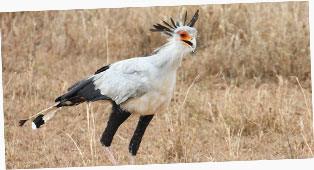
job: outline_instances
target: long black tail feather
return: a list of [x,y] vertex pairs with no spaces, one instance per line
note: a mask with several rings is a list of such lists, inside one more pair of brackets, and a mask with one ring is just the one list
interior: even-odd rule
[[28,120],[28,119],[24,120],[19,120],[19,126],[23,126]]
[[60,103],[59,102],[54,105],[39,112],[33,115],[27,119],[25,119],[19,120],[19,126],[23,126],[28,120],[36,116],[36,117],[35,119],[41,115],[44,115],[50,112],[52,111],[50,110],[54,110],[59,107],[56,106]]

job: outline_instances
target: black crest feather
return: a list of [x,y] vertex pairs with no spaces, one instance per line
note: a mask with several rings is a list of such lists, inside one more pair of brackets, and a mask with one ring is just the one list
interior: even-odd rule
[[173,27],[168,23],[164,21],[163,22],[164,24],[173,29],[175,28]]
[[180,24],[179,21],[176,21],[176,24],[179,28]]
[[[173,35],[175,29],[179,27],[180,27],[180,23],[181,22],[177,21],[176,22],[170,17],[171,24],[165,21],[161,21],[166,25],[156,24],[152,26],[155,28],[150,29],[150,31],[155,32],[161,32],[166,35],[171,36]],[[197,10],[190,22],[186,25],[186,26],[193,27],[198,18],[198,14],[199,10]],[[183,25],[185,26],[186,22],[187,18],[187,12],[186,10],[184,17],[184,21]]]
[[171,17],[170,19],[174,27],[177,28],[177,27],[173,19]]
[[198,18],[198,14],[199,10],[197,10],[197,11],[194,15],[190,22],[188,22],[190,23],[186,25],[192,27],[193,27]]
[[187,17],[187,10],[185,13],[184,20],[184,24],[182,25],[185,25]]
[[160,24],[153,25],[154,28],[152,29],[149,29],[153,32],[162,32],[167,35],[170,35],[171,36],[173,32],[174,31]]

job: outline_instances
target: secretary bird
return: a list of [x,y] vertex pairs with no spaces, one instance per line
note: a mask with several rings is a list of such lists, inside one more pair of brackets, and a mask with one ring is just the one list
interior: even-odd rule
[[197,30],[193,27],[198,18],[198,9],[188,24],[186,24],[187,12],[185,14],[183,23],[178,21],[175,23],[171,17],[171,25],[163,20],[164,25],[158,24],[153,25],[152,32],[160,32],[169,37],[168,42],[155,50],[153,55],[145,57],[139,57],[123,60],[103,67],[99,69],[92,75],[87,78],[80,81],[70,87],[65,94],[55,99],[56,104],[36,114],[25,120],[20,120],[20,126],[23,126],[27,120],[37,116],[32,122],[32,128],[35,130],[45,123],[54,116],[57,111],[66,106],[74,106],[84,102],[92,102],[102,100],[110,101],[112,105],[112,110],[106,127],[102,135],[100,142],[104,146],[109,158],[114,165],[118,164],[110,148],[113,138],[120,125],[132,114],[139,115],[139,120],[129,145],[130,159],[130,164],[135,164],[135,158],[145,131],[148,125],[152,119],[155,113],[159,112],[167,107],[171,100],[176,82],[176,72],[181,63],[183,56],[190,52],[194,52],[196,45]]

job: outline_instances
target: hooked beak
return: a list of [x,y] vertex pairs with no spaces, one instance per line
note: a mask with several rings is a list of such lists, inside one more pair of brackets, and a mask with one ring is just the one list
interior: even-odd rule
[[196,40],[194,37],[189,40],[183,40],[187,46],[188,45],[192,50],[193,53],[196,47]]

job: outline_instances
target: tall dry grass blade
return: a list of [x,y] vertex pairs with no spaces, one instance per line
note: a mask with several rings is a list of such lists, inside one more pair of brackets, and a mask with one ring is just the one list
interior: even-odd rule
[[295,158],[294,154],[295,155],[293,151],[292,146],[289,139],[289,134],[286,130],[285,132],[286,138],[289,150],[290,155],[290,159],[294,159]]
[[83,162],[84,166],[88,166],[87,165],[85,161],[84,156],[81,150],[78,146],[74,139],[71,137],[71,135],[65,132],[64,132],[71,140],[75,145],[77,150],[78,150]]
[[[184,155],[183,159],[185,163],[186,161],[187,156],[187,152],[186,148],[182,147],[182,140],[184,140],[184,137],[182,138],[181,135],[183,134],[183,137],[184,135],[184,133],[182,133],[182,131],[184,128],[183,126],[182,128],[183,121],[182,117],[184,105],[185,105],[188,95],[190,92],[190,90],[193,86],[195,82],[200,76],[201,75],[197,75],[194,79],[190,86],[189,86],[187,90],[182,104],[181,105],[179,115],[179,128],[180,126],[178,133],[179,131],[180,136],[178,136],[176,144],[176,150],[179,150],[178,154],[177,152],[177,156],[180,160]],[[187,122],[189,122],[188,120]],[[189,121],[189,118],[188,119]]]
[[188,88],[186,92],[185,97],[182,104],[181,104],[179,116],[180,116],[179,119],[180,124],[178,125],[181,125],[182,119],[182,115],[181,117],[183,110],[184,106],[186,102],[186,100],[190,91],[190,90],[193,86],[195,82],[200,76],[201,75],[197,75],[194,79],[190,86]]
[[91,112],[92,124],[92,137],[91,141],[92,139],[92,144],[94,145],[93,162],[95,161],[95,158],[97,158],[96,151],[96,147],[97,149],[96,145],[95,132],[96,134],[95,130],[96,131],[95,121],[95,117],[93,109],[91,107],[90,114]]
[[306,137],[304,135],[304,125],[301,117],[299,118],[300,120],[301,133],[302,139],[303,137],[303,140],[305,143],[309,151],[313,158],[314,156],[313,152],[307,141]]
[[298,79],[298,77],[295,77],[302,92],[306,106],[307,110],[310,116],[311,115],[313,114],[310,109],[310,108],[306,99],[306,96],[303,88],[300,83]]
[[[221,120],[222,121],[225,128],[224,130],[225,130],[227,134],[227,138],[225,140],[228,146],[229,154],[230,156],[234,155],[232,153],[231,138],[231,133],[230,126],[228,126],[222,113],[220,109],[216,108],[218,109],[218,113]],[[226,100],[227,96],[226,93],[230,91],[226,91],[225,96],[224,94],[225,98],[225,103],[227,103]]]
[[[3,90],[7,90],[6,89],[13,78],[15,77],[16,73],[15,71],[11,77],[10,75],[10,78],[4,87]],[[1,50],[1,49],[0,48],[0,50]],[[0,55],[0,57],[1,57],[1,56]]]
[[107,65],[111,64],[110,63],[109,49],[109,45],[108,34],[108,27],[106,27],[106,53],[107,57],[106,55],[107,61]]
[[208,102],[209,108],[209,112],[213,122],[216,122],[216,120],[213,112],[212,103],[210,102]]
[[86,108],[87,120],[88,130],[88,134],[89,144],[91,157],[93,158],[93,144],[92,135],[92,131],[90,125],[90,103],[87,103]]

